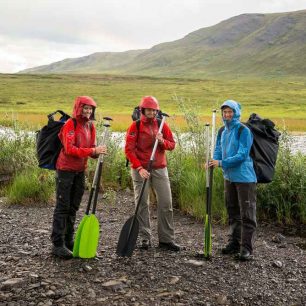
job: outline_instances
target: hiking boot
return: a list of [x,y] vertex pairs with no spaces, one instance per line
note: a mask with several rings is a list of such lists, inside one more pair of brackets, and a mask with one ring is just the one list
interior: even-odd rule
[[151,247],[151,241],[147,239],[143,239],[141,245],[140,244],[140,249],[147,250]]
[[73,255],[71,251],[65,246],[53,246],[52,251],[52,253],[53,255],[63,259],[69,259],[73,258]]
[[239,252],[239,245],[231,242],[229,243],[225,246],[225,247],[221,249],[222,254],[228,255],[231,254],[235,254]]
[[159,248],[171,251],[178,252],[182,250],[183,248],[179,245],[174,242],[164,243],[166,242],[159,242]]
[[66,248],[68,248],[72,253],[73,251],[74,243],[73,239],[72,241],[66,242],[65,243]]
[[235,257],[235,259],[242,261],[247,261],[252,259],[253,257],[250,251],[244,248],[243,248],[240,253],[238,253]]

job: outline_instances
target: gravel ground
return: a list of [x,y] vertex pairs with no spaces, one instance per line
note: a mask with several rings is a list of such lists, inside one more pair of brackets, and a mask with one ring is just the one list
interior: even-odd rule
[[[306,305],[306,275],[305,238],[285,234],[282,229],[263,224],[259,225],[253,260],[248,262],[236,262],[233,257],[220,255],[220,248],[226,243],[226,228],[219,225],[213,226],[213,257],[211,261],[200,260],[194,255],[203,249],[203,223],[174,210],[177,241],[187,248],[178,254],[157,249],[156,230],[156,210],[152,208],[153,247],[148,251],[136,249],[131,258],[118,258],[115,253],[119,233],[125,221],[133,212],[133,194],[129,191],[120,191],[105,199],[100,198],[97,215],[100,221],[101,228],[99,250],[99,257],[91,260],[73,259],[64,261],[51,256],[50,230],[53,210],[53,206],[37,206],[33,207],[13,206],[9,207],[5,205],[5,199],[0,199],[0,305],[177,305]],[[80,220],[85,209],[87,194],[78,215]]]

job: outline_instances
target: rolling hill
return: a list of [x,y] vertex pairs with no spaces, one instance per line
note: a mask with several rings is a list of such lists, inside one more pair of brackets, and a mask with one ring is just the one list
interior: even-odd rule
[[269,14],[243,14],[221,22],[213,26],[200,29],[189,34],[178,40],[159,44],[147,50],[135,50],[123,52],[100,52],[80,58],[68,59],[47,65],[24,70],[19,73],[73,73],[142,75],[146,76],[203,78],[210,77],[247,77],[266,76],[271,77],[306,76],[306,10],[293,12]]

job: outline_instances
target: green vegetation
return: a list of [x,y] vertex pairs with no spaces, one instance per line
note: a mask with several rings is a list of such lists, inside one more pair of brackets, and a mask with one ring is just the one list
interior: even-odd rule
[[306,122],[305,118],[306,106],[306,79],[250,80],[206,80],[163,78],[137,77],[126,76],[120,77],[101,75],[0,75],[0,124],[9,125],[15,119],[34,130],[46,123],[46,115],[59,108],[71,114],[75,97],[79,95],[90,95],[98,102],[97,119],[100,120],[102,115],[112,116],[115,120],[114,125],[115,130],[125,131],[131,121],[131,113],[134,106],[138,104],[143,95],[153,95],[157,97],[163,110],[174,116],[175,123],[182,127],[188,127],[182,119],[183,113],[178,107],[176,97],[188,97],[183,103],[196,110],[202,121],[207,120],[212,108],[218,108],[225,99],[234,99],[242,103],[243,109],[243,120],[246,120],[248,115],[253,112],[272,119],[281,127],[285,125],[287,129],[294,131],[306,131]]
[[45,203],[49,202],[52,197],[54,193],[54,175],[43,170],[38,168],[28,168],[19,173],[17,172],[11,185],[8,189],[8,194],[9,202],[13,204],[22,204]]
[[24,204],[36,202],[47,202],[53,193],[54,188],[53,183],[54,177],[53,173],[38,169],[35,154],[35,147],[34,136],[30,134],[27,134],[21,130],[17,122],[13,121],[9,125],[13,127],[6,135],[6,137],[0,137],[0,174],[4,174],[13,177],[12,184],[0,192],[7,196],[8,196],[10,203],[20,203]]
[[[187,109],[182,109],[183,105],[180,101],[179,106],[185,114],[184,118],[187,122],[188,128],[193,132],[185,135],[178,126],[172,126],[178,138],[177,148],[168,154],[169,170],[172,188],[174,203],[179,206],[182,210],[202,219],[205,213],[205,205],[206,189],[204,165],[205,161],[205,153],[204,124],[196,113]],[[258,186],[258,206],[259,220],[267,219],[281,224],[306,223],[306,155],[292,155],[289,150],[290,144],[288,138],[284,137],[279,153],[275,177],[272,183]],[[8,138],[0,138],[1,149],[0,154],[0,174],[10,173],[13,178],[10,184],[0,192],[2,196],[7,196],[10,203],[27,204],[54,201],[54,192],[55,188],[54,171],[38,169],[35,154],[35,142],[33,136],[24,134],[15,123],[15,137]],[[132,187],[128,168],[125,167],[125,159],[123,151],[118,141],[112,139],[109,144],[109,153],[105,160],[103,171],[102,188],[112,200],[112,205],[116,205],[113,189]],[[215,222],[226,223],[226,214],[223,196],[223,177],[219,168],[214,173],[213,214]],[[90,159],[87,177],[88,188],[90,186],[97,161]],[[102,133],[98,130],[98,135]]]
[[[276,171],[273,182],[269,184],[259,184],[257,192],[257,207],[259,220],[270,220],[274,223],[285,224],[301,223],[306,225],[306,159],[305,155],[293,155],[289,152],[287,143],[283,143],[279,153]],[[186,212],[195,216],[201,220],[204,216],[205,212],[206,194],[206,182],[204,166],[204,153],[199,151],[197,156],[178,147],[174,152],[169,154],[169,163],[170,177],[172,184],[174,199],[181,209]],[[224,196],[223,177],[220,169],[214,171],[213,201],[212,210],[214,220],[223,223],[226,221],[226,212],[224,204]],[[199,162],[199,156],[203,156],[201,164]]]
[[[176,202],[182,210],[201,219],[205,216],[206,190],[206,180],[204,167],[206,154],[204,128],[204,124],[199,120],[199,116],[192,110],[185,107],[184,103],[179,102],[179,106],[184,109],[185,117],[188,125],[188,129],[193,132],[188,135],[182,135],[178,127],[173,128],[178,138],[178,145],[175,151],[171,152],[168,156],[170,176],[174,198]],[[293,155],[290,151],[290,139],[287,131],[282,131],[283,136],[280,145],[275,175],[272,183],[268,184],[258,184],[257,197],[257,207],[259,219],[262,220],[266,219],[281,224],[288,224],[299,223],[306,224],[306,156],[301,154]],[[213,199],[212,210],[214,220],[223,223],[226,221],[226,211],[224,203],[224,194],[223,177],[221,169],[215,169],[214,174]],[[188,142],[188,147],[183,145]]]
[[275,220],[280,223],[290,224],[296,221],[306,224],[306,156],[301,154],[293,155],[290,152],[290,140],[286,132],[284,130],[276,170],[274,180],[269,184],[260,184],[258,190],[258,202],[260,203],[261,215],[264,218]]

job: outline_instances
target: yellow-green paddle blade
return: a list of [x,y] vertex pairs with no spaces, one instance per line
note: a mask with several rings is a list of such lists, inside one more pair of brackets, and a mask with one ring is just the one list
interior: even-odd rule
[[82,258],[95,258],[99,240],[99,222],[95,215],[91,214],[86,220],[84,223],[81,235],[79,246],[79,257]]
[[75,236],[73,250],[73,257],[79,257],[79,249],[80,241],[84,224],[89,217],[88,215],[85,215],[82,219],[79,225]]

